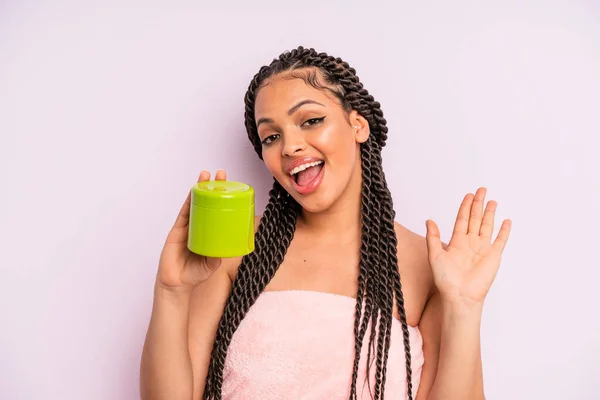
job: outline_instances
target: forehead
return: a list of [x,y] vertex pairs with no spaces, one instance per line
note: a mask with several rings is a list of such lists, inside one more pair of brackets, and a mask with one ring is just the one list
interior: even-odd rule
[[276,77],[269,80],[268,84],[261,88],[258,92],[255,103],[255,116],[258,118],[281,112],[287,112],[288,109],[300,101],[308,99],[315,100],[327,106],[334,105],[335,101],[332,95],[325,89],[317,89],[312,86],[307,84],[303,79],[297,78],[286,78]]

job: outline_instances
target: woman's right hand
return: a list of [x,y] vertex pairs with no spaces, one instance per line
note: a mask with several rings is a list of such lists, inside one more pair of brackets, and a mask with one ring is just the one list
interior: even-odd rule
[[[191,197],[191,189],[168,236],[161,253],[156,283],[167,289],[175,290],[192,288],[208,279],[221,265],[221,259],[202,256],[194,253],[189,250],[187,246],[188,235]],[[210,172],[205,170],[201,172],[198,182],[210,180]],[[226,180],[226,173],[222,170],[218,170],[214,180]]]

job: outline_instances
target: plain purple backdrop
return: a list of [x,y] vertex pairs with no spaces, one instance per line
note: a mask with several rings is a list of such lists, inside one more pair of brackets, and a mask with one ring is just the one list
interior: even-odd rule
[[243,95],[253,75],[279,53],[301,45],[340,56],[354,66],[367,89],[380,101],[389,127],[389,144],[384,150],[384,166],[400,223],[423,235],[428,217],[438,222],[444,241],[449,239],[462,196],[482,184],[499,203],[497,228],[504,217],[513,219],[513,230],[499,274],[487,300],[481,332],[487,399],[597,399],[600,324],[595,307],[599,302],[597,246],[600,196],[598,148],[600,96],[600,7],[593,1],[318,2],[311,0],[295,3],[270,1],[236,2],[124,2],[3,2],[0,6],[0,250],[0,399],[14,400],[49,399],[121,400],[138,398],[139,360],[152,304],[152,287],[162,243],[187,193],[201,169],[226,168],[230,179],[245,181],[257,188],[257,211],[262,212],[272,180],[248,142],[243,125]]

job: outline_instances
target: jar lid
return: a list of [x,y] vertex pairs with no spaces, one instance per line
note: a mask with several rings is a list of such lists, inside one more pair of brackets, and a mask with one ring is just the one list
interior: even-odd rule
[[211,180],[196,183],[192,188],[191,198],[192,204],[202,207],[216,209],[238,209],[250,207],[254,205],[254,189],[250,186],[241,182],[229,181],[224,181]]

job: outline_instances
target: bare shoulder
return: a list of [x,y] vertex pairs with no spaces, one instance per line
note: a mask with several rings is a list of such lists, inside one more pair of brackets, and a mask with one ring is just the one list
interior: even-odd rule
[[[426,237],[410,230],[399,223],[395,221],[395,229],[398,240],[398,252],[399,264],[405,263],[403,264],[410,266],[413,271],[422,274],[431,278],[431,294],[433,294],[433,280],[431,268],[428,257],[428,251]],[[443,249],[447,248],[448,244],[444,242],[442,242]]]
[[398,241],[397,247],[398,263],[398,267],[401,279],[408,323],[413,326],[418,325],[427,302],[434,291],[434,287],[433,277],[428,257],[426,237],[411,230],[395,221],[395,229]]
[[414,254],[422,256],[427,256],[427,251],[425,237],[417,233],[412,231],[395,220],[394,225],[395,229],[398,240],[398,248],[402,249],[406,247],[410,248],[416,245],[418,249],[412,249],[415,250]]
[[426,274],[431,272],[428,259],[428,253],[426,239],[425,237],[411,230],[397,222],[395,222],[395,229],[398,241],[397,248],[399,264],[410,268],[415,273]]

